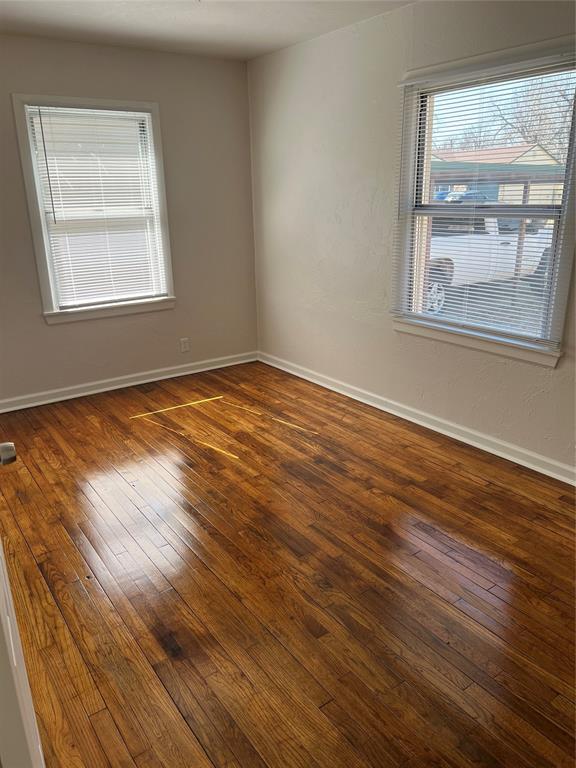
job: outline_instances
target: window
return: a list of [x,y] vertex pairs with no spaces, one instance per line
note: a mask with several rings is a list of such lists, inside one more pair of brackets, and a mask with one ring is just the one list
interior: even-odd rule
[[402,323],[542,352],[555,358],[559,355],[572,256],[567,220],[573,161],[574,128],[572,124],[576,73],[566,62],[558,59],[494,74],[407,85],[405,89],[403,145],[399,212],[400,230],[397,265],[397,291],[393,310],[402,327]]
[[136,108],[78,104],[70,100],[55,100],[20,97],[16,102],[23,162],[27,182],[45,314],[49,321],[170,307],[173,303],[169,252],[156,115],[152,105]]

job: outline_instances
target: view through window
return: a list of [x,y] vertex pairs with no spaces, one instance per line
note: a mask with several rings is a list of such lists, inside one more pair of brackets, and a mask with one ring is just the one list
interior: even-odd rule
[[150,113],[124,110],[26,104],[25,111],[34,170],[35,187],[43,235],[52,306],[46,309],[52,312],[139,302],[166,297],[171,289],[165,227],[161,213],[161,195]]
[[413,158],[409,180],[404,165],[404,238],[401,259],[407,278],[403,281],[396,310],[399,314],[450,325],[537,342],[553,347],[559,345],[559,322],[554,313],[558,284],[563,274],[559,263],[566,205],[576,72],[559,68],[448,87],[410,87],[405,108],[417,119],[410,146],[404,146],[404,153]]

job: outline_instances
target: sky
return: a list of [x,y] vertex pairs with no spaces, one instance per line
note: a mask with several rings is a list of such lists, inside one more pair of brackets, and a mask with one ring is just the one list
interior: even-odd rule
[[488,146],[521,144],[527,142],[524,137],[506,130],[506,120],[517,120],[538,130],[542,143],[546,141],[552,146],[564,145],[564,157],[568,142],[568,136],[572,107],[560,94],[564,94],[573,100],[576,86],[576,71],[557,71],[547,74],[450,90],[434,96],[432,145],[439,148],[452,138],[459,142],[470,132],[483,135]]

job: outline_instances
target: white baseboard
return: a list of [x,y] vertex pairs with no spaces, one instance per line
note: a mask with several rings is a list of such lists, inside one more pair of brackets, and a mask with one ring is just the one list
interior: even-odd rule
[[260,361],[347,396],[430,429],[552,477],[571,484],[576,484],[575,468],[499,439],[391,400],[316,372],[285,360],[260,352],[257,357]]
[[127,387],[230,366],[255,361],[259,358],[256,352],[246,353],[205,360],[166,368],[155,369],[128,375],[95,381],[73,386],[39,392],[17,397],[0,400],[0,413],[22,409]]
[[539,472],[571,484],[576,484],[576,474],[574,468],[521,447],[440,418],[337,380],[288,361],[260,352],[250,352],[205,360],[172,367],[156,369],[129,375],[112,378],[0,400],[0,413],[23,409],[112,390],[216,369],[258,360],[339,393],[461,441]]

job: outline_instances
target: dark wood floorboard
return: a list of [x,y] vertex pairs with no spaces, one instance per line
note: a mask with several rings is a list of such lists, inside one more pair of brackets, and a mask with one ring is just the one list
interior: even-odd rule
[[20,460],[0,470],[0,525],[48,768],[253,768],[468,767],[548,768],[574,765],[574,493],[568,486],[266,366],[254,363],[0,415],[0,440],[15,440]]

